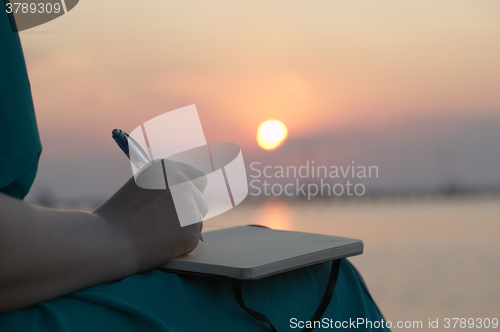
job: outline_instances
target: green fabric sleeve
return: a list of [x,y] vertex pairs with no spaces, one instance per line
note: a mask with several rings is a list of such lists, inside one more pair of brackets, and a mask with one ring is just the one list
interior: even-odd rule
[[22,199],[26,196],[35,178],[39,157],[42,150],[38,132],[31,93],[31,89],[20,41],[18,34],[12,32],[11,22],[5,10],[0,10],[0,192]]

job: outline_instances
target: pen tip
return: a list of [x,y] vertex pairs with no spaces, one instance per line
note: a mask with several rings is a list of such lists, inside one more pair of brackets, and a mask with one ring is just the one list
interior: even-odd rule
[[112,132],[112,136],[115,137],[119,135],[121,131],[122,130],[116,129],[115,128]]

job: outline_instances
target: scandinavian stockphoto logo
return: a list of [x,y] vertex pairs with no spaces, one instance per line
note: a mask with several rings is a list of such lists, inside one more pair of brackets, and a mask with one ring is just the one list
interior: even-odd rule
[[17,32],[31,28],[43,24],[59,17],[65,14],[74,8],[78,4],[79,0],[4,0],[5,10],[9,16],[11,27],[13,32]]
[[193,215],[193,206],[186,206],[185,194],[191,191],[199,176],[198,172],[193,173],[197,175],[184,174],[180,176],[175,163],[185,163],[203,172],[207,180],[207,185],[203,193],[205,199],[209,207],[208,214],[204,216],[203,220],[209,219],[229,210],[243,201],[248,193],[247,178],[242,153],[240,147],[234,143],[224,142],[211,142],[207,144],[195,104],[165,113],[146,122],[132,131],[129,136],[130,158],[135,180],[138,186],[147,189],[167,189],[167,184],[171,192],[181,226],[186,226],[200,221],[199,215]]

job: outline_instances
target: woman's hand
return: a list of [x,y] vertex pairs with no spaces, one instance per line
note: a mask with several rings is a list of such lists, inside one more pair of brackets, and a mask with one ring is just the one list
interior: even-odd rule
[[[141,171],[138,181],[140,184],[140,177],[150,177],[154,167],[165,165],[170,181],[174,178],[177,183],[183,183],[181,196],[177,193],[175,206],[170,189],[162,190],[146,189],[140,188],[133,177],[106,202],[93,212],[111,223],[127,237],[136,256],[137,272],[142,272],[158,266],[174,258],[192,251],[197,246],[202,228],[202,223],[198,222],[200,218],[200,212],[204,216],[208,211],[208,206],[202,194],[207,184],[206,178],[202,172],[186,164],[166,160],[161,163],[157,162],[152,168]],[[180,226],[176,209],[187,210],[195,223],[184,227]]]

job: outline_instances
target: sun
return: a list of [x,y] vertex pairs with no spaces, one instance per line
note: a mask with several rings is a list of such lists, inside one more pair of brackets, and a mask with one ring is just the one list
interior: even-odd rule
[[257,134],[257,141],[260,147],[266,150],[271,150],[276,148],[280,146],[286,138],[288,133],[286,126],[281,122],[277,120],[269,120],[264,122],[258,127]]

